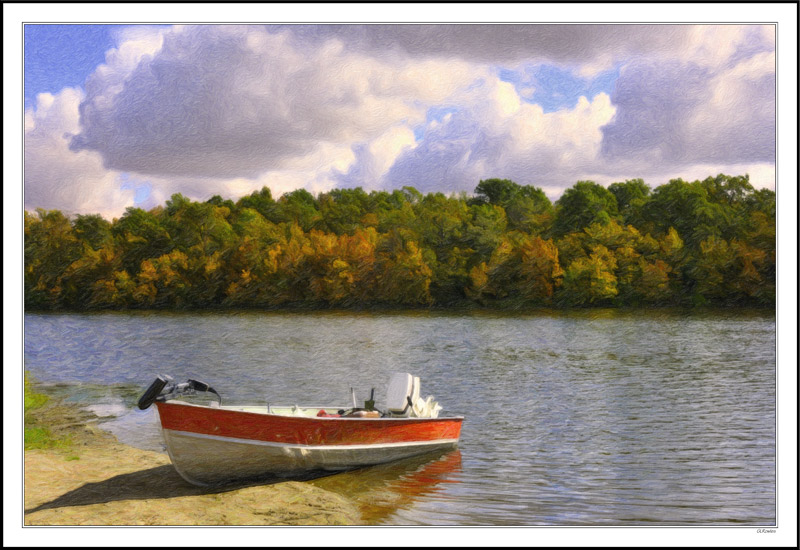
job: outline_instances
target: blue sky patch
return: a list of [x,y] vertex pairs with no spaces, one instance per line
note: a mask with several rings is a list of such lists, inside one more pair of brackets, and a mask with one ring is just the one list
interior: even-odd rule
[[415,127],[413,130],[414,135],[417,142],[421,141],[424,137],[427,128],[431,122],[441,122],[448,114],[452,114],[458,112],[459,108],[451,106],[435,106],[428,109],[426,113],[426,123]]
[[598,94],[603,92],[611,95],[619,75],[619,69],[615,68],[601,73],[593,78],[586,78],[576,75],[569,70],[556,65],[540,64],[526,66],[519,71],[502,68],[498,69],[498,75],[501,80],[513,84],[517,92],[524,101],[540,105],[545,113],[574,108],[581,96],[585,96],[590,100]]
[[120,189],[125,190],[134,190],[134,206],[139,206],[144,203],[150,198],[152,191],[152,183],[147,180],[140,180],[132,178],[129,173],[123,173],[119,175]]
[[36,95],[44,92],[57,93],[65,87],[82,87],[86,78],[101,64],[105,62],[105,52],[116,46],[113,34],[118,25],[56,25],[26,24],[24,28],[24,87],[26,107],[34,105]]

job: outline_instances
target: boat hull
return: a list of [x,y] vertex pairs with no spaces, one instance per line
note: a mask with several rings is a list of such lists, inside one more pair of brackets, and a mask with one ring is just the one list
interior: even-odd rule
[[389,462],[422,454],[457,447],[462,418],[423,419],[409,418],[319,418],[293,417],[205,407],[176,402],[158,402],[157,406],[167,449],[174,467],[183,478],[196,485],[208,485],[264,476],[289,476],[316,470],[338,471]]

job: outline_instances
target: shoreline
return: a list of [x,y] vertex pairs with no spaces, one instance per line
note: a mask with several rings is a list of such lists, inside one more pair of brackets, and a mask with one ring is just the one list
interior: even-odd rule
[[25,307],[23,313],[40,314],[78,314],[133,313],[147,314],[160,313],[192,314],[215,313],[280,313],[292,314],[315,313],[339,313],[396,314],[426,312],[463,314],[480,313],[504,313],[515,314],[538,313],[562,313],[589,312],[607,310],[627,312],[648,311],[659,311],[686,314],[701,313],[749,311],[760,312],[775,312],[777,304],[759,304],[755,303],[733,304],[711,304],[699,305],[666,303],[660,304],[602,304],[578,306],[571,306],[515,304],[505,305],[501,302],[487,304],[466,301],[455,304],[436,304],[421,306],[396,306],[384,304],[363,304],[350,306],[309,304],[304,305],[263,307],[221,306],[194,307],[90,308],[81,309],[71,308],[47,308]]
[[300,526],[363,525],[357,505],[338,494],[301,481],[277,479],[253,483],[210,488],[192,486],[178,475],[166,454],[138,449],[119,442],[114,436],[97,425],[98,416],[56,402],[37,410],[34,417],[48,426],[63,444],[48,448],[24,450],[24,526],[150,526],[296,525]]

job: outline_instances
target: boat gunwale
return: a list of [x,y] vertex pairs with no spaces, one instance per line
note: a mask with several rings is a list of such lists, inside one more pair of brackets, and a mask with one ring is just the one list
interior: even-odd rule
[[[205,409],[211,411],[221,411],[233,413],[248,414],[277,418],[281,418],[302,419],[312,421],[380,421],[423,422],[456,420],[462,421],[466,418],[463,416],[452,416],[432,418],[410,417],[379,417],[375,418],[363,417],[331,416],[309,416],[277,414],[269,412],[253,411],[231,408],[242,406],[246,407],[251,405],[232,405],[214,407],[177,400],[168,400],[157,402],[161,404],[180,405]],[[277,408],[285,408],[290,409],[293,405],[273,405]],[[319,409],[331,409],[337,407],[330,407],[320,406]],[[318,408],[305,406],[297,408],[309,409]],[[257,406],[265,408],[264,406]]]

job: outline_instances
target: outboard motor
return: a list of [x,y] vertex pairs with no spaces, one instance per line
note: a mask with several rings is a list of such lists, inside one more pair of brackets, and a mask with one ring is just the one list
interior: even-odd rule
[[193,395],[198,392],[208,392],[216,395],[221,405],[221,396],[209,384],[193,379],[188,379],[186,383],[174,384],[172,378],[167,375],[158,375],[140,398],[137,404],[139,409],[144,410],[148,408],[156,401],[165,401],[183,395]]
[[[387,389],[386,406],[388,413],[393,416],[408,416],[412,407],[412,398],[415,392],[415,379],[410,373],[394,373],[391,378]],[[418,386],[417,382],[416,390],[418,396]]]
[[165,386],[172,381],[172,378],[166,375],[158,375],[155,379],[142,395],[138,401],[137,405],[139,409],[144,410],[150,407],[152,404],[161,393]]
[[420,378],[407,373],[395,373],[391,377],[387,391],[386,405],[389,416],[402,417],[437,418],[442,407],[437,404],[432,395],[424,400],[420,398]]

